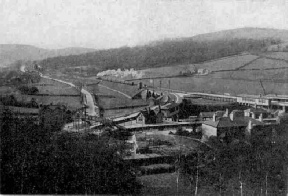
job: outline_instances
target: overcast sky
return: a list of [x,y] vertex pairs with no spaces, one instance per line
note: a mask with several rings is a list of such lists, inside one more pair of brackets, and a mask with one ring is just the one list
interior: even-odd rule
[[7,44],[29,44],[45,48],[84,47],[97,48],[97,49],[136,45],[159,39],[179,37],[189,37],[198,34],[211,32],[220,30],[237,28],[242,27],[260,27],[269,28],[288,29],[288,0],[172,0],[73,0],[0,0],[0,43]]

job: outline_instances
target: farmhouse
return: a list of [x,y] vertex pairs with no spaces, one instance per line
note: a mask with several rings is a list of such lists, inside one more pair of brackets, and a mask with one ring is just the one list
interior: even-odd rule
[[206,121],[202,123],[202,140],[206,140],[210,137],[213,136],[217,136],[219,139],[224,141],[228,143],[234,138],[244,138],[245,134],[245,129],[247,125],[243,123],[238,123],[233,121],[228,117],[221,117],[218,119],[214,118],[213,120]]

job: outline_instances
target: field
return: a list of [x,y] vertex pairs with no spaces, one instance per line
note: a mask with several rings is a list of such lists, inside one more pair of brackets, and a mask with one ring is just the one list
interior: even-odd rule
[[243,69],[259,69],[276,68],[281,68],[286,67],[288,70],[288,63],[284,61],[280,60],[269,59],[265,58],[261,58],[254,61],[250,64],[242,68]]
[[[215,78],[211,75],[206,76],[198,77],[172,78],[154,79],[155,87],[160,87],[160,81],[161,79],[162,88],[169,88],[169,80],[170,82],[170,88],[176,90],[187,92],[199,92],[208,93],[221,94],[228,93],[232,95],[247,94],[252,94],[256,95],[259,94],[263,94],[263,88],[262,88],[258,78],[254,78],[253,80],[241,79],[242,80],[231,78]],[[266,81],[263,82],[265,90],[269,94],[288,94],[288,83],[275,83]],[[142,82],[151,86],[150,80],[146,79]]]
[[196,68],[198,69],[202,69],[204,68],[213,71],[227,70],[236,69],[260,57],[253,55],[247,54],[245,55],[240,55],[223,58],[210,61],[206,61],[206,62],[198,64],[181,65],[169,66],[170,67],[153,68],[141,70],[146,74],[142,77],[155,77],[174,76],[179,75],[179,73],[184,71],[184,72],[188,70],[192,71]]
[[215,71],[226,70],[236,69],[258,58],[258,56],[248,54],[246,55],[241,55],[224,58],[217,60],[206,62],[205,62],[201,64],[197,64],[196,66],[198,69],[203,68],[207,69],[211,71]]
[[39,94],[43,94],[58,95],[80,95],[79,91],[67,84],[62,83],[52,80],[44,78],[41,78],[40,82],[31,84],[32,86],[36,86],[38,89],[39,90]]
[[268,53],[264,53],[260,56],[264,56],[277,59],[284,60],[288,61],[288,52],[266,52]]
[[0,86],[0,95],[4,95],[7,94],[5,95],[16,93],[20,93],[15,87],[7,86]]
[[46,96],[28,95],[17,95],[17,100],[29,101],[30,100],[33,98],[35,99],[38,104],[48,105],[52,104],[55,105],[59,104],[67,106],[67,108],[71,110],[75,110],[78,109],[82,107],[81,101],[81,97],[61,96]]
[[[285,61],[262,58],[255,55],[241,55],[239,56],[229,57],[196,65],[202,68],[218,71],[205,76],[174,77],[158,78],[152,80],[148,79],[137,80],[137,83],[141,81],[148,86],[160,87],[160,80],[161,82],[161,88],[169,88],[176,90],[187,92],[199,92],[221,94],[228,93],[232,95],[247,94],[263,94],[265,89],[266,94],[288,94],[288,65]],[[283,53],[263,53],[264,56],[268,54],[271,56],[275,55],[279,58],[283,58],[288,55],[288,53]],[[163,74],[171,71],[171,66],[166,71],[162,70]],[[263,82],[264,89],[261,86],[260,79]],[[247,70],[249,69],[260,69],[258,70]],[[271,70],[261,70],[266,68]],[[287,67],[287,68],[281,69],[283,67]],[[223,70],[230,70],[231,71],[225,71]],[[258,55],[262,57],[262,54]]]
[[[93,87],[89,86],[89,88],[87,89],[96,94],[100,94],[101,95],[98,100],[99,101],[99,105],[105,109],[119,108],[130,107],[145,106],[147,105],[146,102],[141,99],[131,99],[115,91],[113,91],[109,89],[99,85],[97,87]],[[107,97],[103,96],[104,95],[108,96]],[[115,89],[112,87],[111,87],[111,88]]]
[[121,92],[131,97],[136,94],[139,90],[137,85],[133,86],[128,84],[119,83],[106,81],[101,81],[101,83],[100,84],[107,87]]

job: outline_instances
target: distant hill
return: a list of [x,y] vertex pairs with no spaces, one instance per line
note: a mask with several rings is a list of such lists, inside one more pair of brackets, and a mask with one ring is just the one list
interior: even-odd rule
[[288,42],[288,30],[273,29],[265,28],[256,28],[248,27],[246,28],[241,28],[229,30],[225,30],[221,31],[197,35],[192,37],[184,38],[171,39],[167,39],[160,41],[153,42],[150,44],[158,44],[163,42],[176,41],[188,41],[190,40],[202,42],[209,41],[223,40],[240,39],[250,39],[259,40],[263,39],[270,38],[278,39],[284,42]]
[[223,31],[195,36],[190,38],[173,39],[161,41],[153,42],[143,46],[131,47],[124,47],[116,49],[102,50],[84,54],[61,57],[49,58],[39,62],[44,68],[53,70],[69,68],[79,66],[87,66],[91,69],[87,72],[92,75],[96,73],[107,69],[128,68],[134,68],[138,69],[158,67],[168,66],[180,64],[187,64],[196,63],[242,53],[246,51],[260,51],[267,50],[268,47],[272,45],[279,44],[288,40],[288,30],[263,29],[253,28],[242,28],[231,30]]
[[79,48],[75,47],[75,48],[54,49],[52,50],[40,48],[29,45],[7,44],[0,44],[0,67],[3,66],[13,63],[16,61],[21,60],[39,60],[44,59],[50,57],[62,56],[73,55],[81,54],[89,52],[95,51],[95,49],[83,48]]

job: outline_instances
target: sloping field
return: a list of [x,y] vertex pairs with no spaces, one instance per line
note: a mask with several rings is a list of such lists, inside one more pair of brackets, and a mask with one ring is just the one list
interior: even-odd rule
[[[184,91],[189,92],[199,92],[221,94],[228,93],[232,95],[245,94],[263,94],[263,90],[259,81],[255,77],[252,82],[246,79],[244,80],[231,79],[215,78],[208,75],[203,77],[196,77],[174,78],[169,78],[161,79],[162,83],[162,88],[168,88],[168,82],[170,79],[170,88],[172,89]],[[288,83],[275,83],[271,82],[263,81],[263,84],[267,93],[272,94],[288,94]],[[155,86],[159,87],[159,79],[155,79]],[[149,84],[149,79],[143,81],[144,83]]]
[[17,99],[23,100],[24,101],[28,101],[34,98],[38,104],[48,105],[51,104],[56,105],[58,104],[67,106],[67,108],[71,110],[75,110],[81,108],[82,106],[81,101],[81,97],[79,96],[80,97],[54,96],[43,96],[21,95],[17,95]]
[[239,71],[231,72],[230,75],[233,78],[237,79],[241,79],[246,80],[244,79],[251,80],[256,80],[254,79],[263,80],[271,80],[274,82],[284,82],[288,83],[288,66],[287,69],[283,69],[265,70],[251,70]]
[[204,68],[210,70],[208,71],[232,70],[239,68],[252,61],[258,58],[260,58],[259,57],[255,55],[246,54],[244,55],[240,55],[222,58],[211,61],[207,61],[203,63],[197,64],[182,65],[178,65],[166,67],[154,68],[147,69],[141,70],[145,73],[143,77],[163,77],[168,76],[166,77],[179,75],[180,71],[184,72],[188,70],[192,71],[196,68],[198,69],[202,69]]
[[288,69],[288,63],[284,61],[280,60],[269,59],[265,58],[262,58],[258,59],[254,61],[250,64],[240,69],[259,69],[276,68],[280,68],[287,67]]
[[215,71],[226,70],[236,69],[258,58],[258,56],[254,55],[246,54],[248,55],[241,55],[224,58],[217,60],[206,62],[200,64],[196,64],[196,66],[198,69],[203,68],[207,69],[211,71]]
[[172,76],[179,75],[180,72],[186,71],[188,70],[193,71],[194,67],[193,65],[176,65],[174,66],[169,66],[165,67],[153,68],[142,70],[144,74],[143,78],[144,77],[157,77]]
[[98,101],[100,106],[104,108],[105,109],[118,108],[133,107],[146,106],[147,104],[146,102],[141,99],[131,99],[115,91],[109,90],[109,89],[99,85],[98,87],[94,87],[94,88],[91,86],[87,89],[90,90],[96,94],[111,96],[109,97],[99,97]]
[[269,52],[261,54],[261,56],[265,56],[269,58],[269,57],[272,58],[283,60],[284,60],[288,61],[288,52]]
[[32,86],[36,86],[38,88],[39,92],[39,94],[43,94],[60,95],[79,95],[80,93],[74,88],[67,84],[62,83],[52,80],[44,78],[41,78],[40,82],[38,83],[32,84]]
[[133,86],[128,84],[119,83],[106,81],[102,81],[101,84],[102,85],[103,85],[109,88],[113,89],[117,91],[119,91],[131,97],[136,94],[139,90],[138,91],[138,87],[137,85]]

